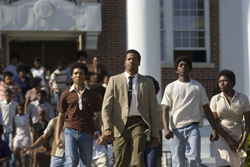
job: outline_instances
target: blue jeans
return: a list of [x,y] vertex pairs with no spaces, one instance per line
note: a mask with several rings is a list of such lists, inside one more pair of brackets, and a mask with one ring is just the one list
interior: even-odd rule
[[108,147],[108,151],[109,163],[109,167],[113,167],[115,165],[114,158],[114,154],[113,156],[114,152],[112,144],[108,144],[107,147]]
[[151,143],[147,141],[146,146],[146,148],[144,154],[144,159],[145,167],[148,167],[157,166],[158,159],[161,149],[161,144],[158,144],[158,146],[152,148],[150,144]]
[[62,93],[63,92],[54,92],[54,101],[56,105],[56,110],[58,110],[59,105],[60,97]]
[[64,167],[66,162],[65,158],[65,154],[63,157],[51,156],[50,163],[50,167]]
[[[70,128],[65,128],[65,150],[66,166],[69,167],[77,167],[77,166],[79,163],[79,157],[81,160],[81,167],[91,167],[92,158],[93,146],[93,135]],[[78,150],[79,148],[79,152],[78,154]]]
[[201,165],[200,153],[201,151],[201,138],[199,129],[198,124],[192,124],[185,127],[176,129],[173,129],[174,137],[170,140],[171,144],[172,162],[172,166],[177,167],[184,167],[186,166],[185,161],[185,157],[188,159],[190,167],[200,167]]
[[8,145],[11,151],[11,160],[8,162],[4,164],[4,166],[9,167],[9,166],[11,167],[15,167],[16,165],[15,157],[13,151],[13,147],[11,142],[12,138],[12,132],[8,132],[10,133],[3,133],[2,136],[2,140],[8,143]]

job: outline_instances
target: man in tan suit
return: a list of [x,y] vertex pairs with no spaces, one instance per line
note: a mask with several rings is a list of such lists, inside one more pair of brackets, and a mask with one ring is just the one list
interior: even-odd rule
[[138,69],[141,57],[139,53],[135,50],[129,50],[126,52],[125,67],[125,72],[121,74],[111,77],[104,97],[102,112],[102,116],[104,128],[103,135],[108,139],[114,139],[113,142],[116,166],[119,167],[128,167],[130,163],[131,166],[142,167],[144,166],[144,151],[147,137],[150,137],[151,148],[157,146],[159,142],[158,118],[157,111],[158,105],[154,88],[153,81],[150,79],[138,74]]

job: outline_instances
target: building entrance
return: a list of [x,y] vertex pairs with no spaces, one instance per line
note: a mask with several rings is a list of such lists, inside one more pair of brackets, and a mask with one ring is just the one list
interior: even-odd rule
[[13,53],[18,53],[20,56],[20,61],[30,66],[31,67],[33,67],[33,61],[35,57],[40,57],[42,61],[43,66],[45,66],[52,71],[56,68],[57,61],[61,60],[65,60],[66,65],[70,63],[74,57],[76,53],[77,49],[77,41],[75,40],[61,41],[19,41],[11,40],[9,44],[9,48],[10,54]]

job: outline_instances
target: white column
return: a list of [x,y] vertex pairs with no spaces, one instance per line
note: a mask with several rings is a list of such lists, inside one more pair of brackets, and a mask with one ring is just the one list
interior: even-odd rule
[[[141,63],[139,69],[139,73],[143,75],[150,75],[154,77],[158,81],[161,87],[161,66],[160,43],[160,18],[159,14],[160,14],[159,0],[127,0],[127,49],[134,49],[138,51],[141,55]],[[161,90],[158,94],[158,100],[162,99],[161,98]]]
[[[244,5],[250,0],[243,0],[239,1],[231,0],[219,0],[219,13],[220,21],[219,19],[220,38],[219,42],[220,50],[220,70],[227,69],[231,70],[235,73],[236,77],[236,83],[235,90],[241,93],[248,94],[245,88],[246,84],[246,80],[249,76],[247,78],[245,73],[248,66],[246,66],[247,61],[245,60],[248,55],[248,46],[246,46],[248,40],[246,26],[247,28],[248,21],[243,19],[243,15],[248,15],[244,9],[243,11]],[[231,12],[236,11],[238,12]]]
[[[243,76],[244,80],[242,81],[244,84],[244,92],[241,92],[248,96],[249,99],[250,97],[250,61],[250,24],[250,12],[249,14],[250,7],[250,3],[248,0],[246,1],[242,1],[242,8],[243,22],[242,20],[243,26],[243,52],[244,62],[243,66],[244,66]],[[236,77],[237,79],[237,76]]]

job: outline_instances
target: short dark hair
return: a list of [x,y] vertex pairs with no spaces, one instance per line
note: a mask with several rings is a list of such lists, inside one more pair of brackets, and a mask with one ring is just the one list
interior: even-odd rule
[[41,59],[39,57],[35,57],[34,59],[34,63],[35,61],[40,62],[41,62]]
[[63,60],[59,60],[57,63],[57,67],[63,65],[65,65],[65,61]]
[[137,55],[139,61],[140,63],[141,57],[141,56],[139,52],[133,49],[131,49],[127,51],[125,55],[125,60],[127,56],[127,54],[131,53],[135,53],[133,54]]
[[1,135],[3,134],[3,126],[4,125],[0,124],[0,137],[1,139]]
[[30,80],[30,84],[31,88],[33,88],[37,86],[41,81],[41,78],[37,77],[35,77]]
[[158,93],[160,89],[159,83],[158,82],[154,77],[146,75],[145,77],[152,79],[154,84],[156,94],[158,94]]
[[221,70],[218,75],[218,81],[219,79],[222,75],[223,75],[227,76],[230,80],[230,81],[234,82],[234,86],[236,83],[236,78],[234,72],[230,70],[224,69],[225,70]]
[[79,68],[84,70],[86,77],[88,73],[88,69],[85,64],[84,64],[80,62],[77,62],[73,64],[70,68],[70,73],[72,77],[74,69]]
[[82,50],[78,51],[77,50],[76,57],[78,60],[81,56],[85,56],[83,57],[87,58],[87,52],[86,52]]
[[20,71],[25,71],[25,73],[29,73],[30,71],[30,70],[29,66],[28,66],[24,64],[19,64],[16,68],[16,70],[19,74]]
[[24,110],[24,104],[23,103],[19,103],[16,107],[15,111],[17,115],[18,112],[17,111],[18,106],[21,106]]
[[46,97],[47,94],[45,90],[40,90],[36,93],[39,94],[43,95],[42,96]]
[[99,93],[100,94],[104,97],[104,96],[106,89],[100,84],[91,84],[90,87],[90,89],[92,89]]
[[12,94],[13,93],[11,89],[9,89],[9,88],[5,90],[5,93]]
[[14,58],[20,59],[20,56],[16,53],[12,53],[10,56],[10,60]]
[[179,56],[181,57],[177,57],[174,63],[174,67],[175,71],[177,70],[179,62],[184,61],[188,63],[191,71],[192,69],[192,63],[191,59],[187,56]]
[[7,76],[13,77],[14,76],[12,72],[8,71],[5,71],[3,74],[3,78],[5,78]]

